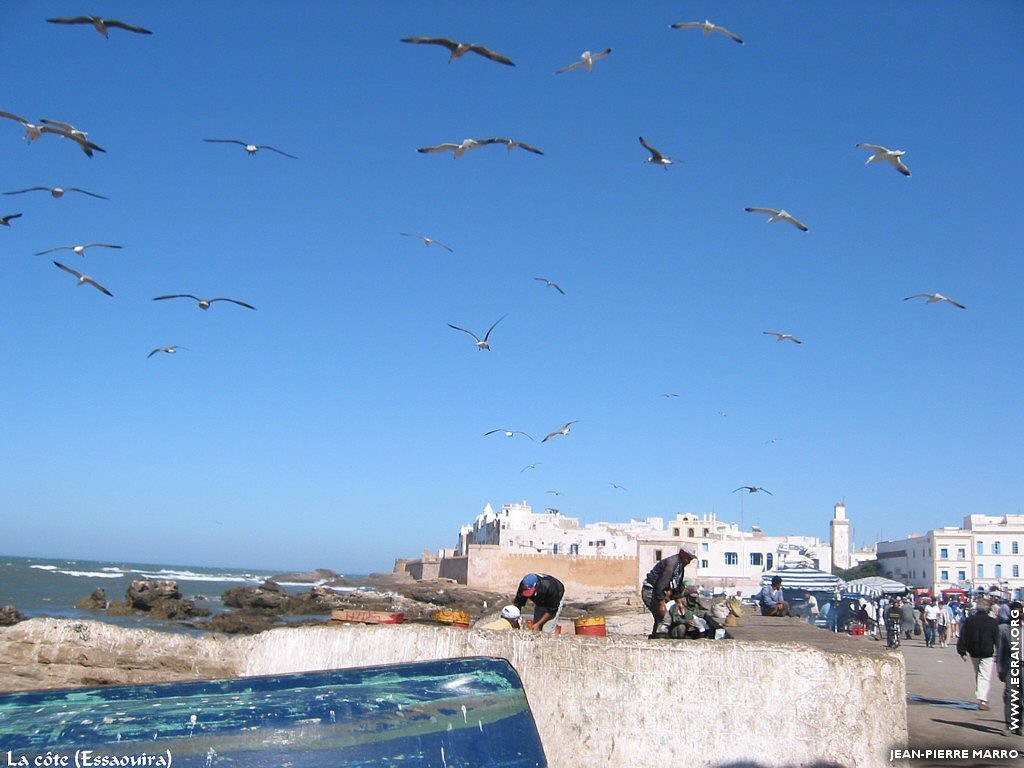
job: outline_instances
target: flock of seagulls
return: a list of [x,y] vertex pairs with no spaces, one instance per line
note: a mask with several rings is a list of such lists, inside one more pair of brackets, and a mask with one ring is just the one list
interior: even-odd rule
[[[67,122],[43,118],[36,124],[12,112],[0,110],[0,117],[20,123],[25,131],[24,139],[30,144],[45,135],[50,134],[75,142],[88,157],[92,158],[95,152],[105,153],[107,151],[88,139],[88,133]],[[139,34],[152,35],[151,31],[142,27],[116,20],[93,16],[46,19],[49,23],[69,25],[89,25],[106,38],[110,29],[120,29]],[[71,192],[103,200],[110,200],[105,196],[79,187],[33,186],[2,193],[6,195],[19,195],[38,191],[47,192],[56,200]],[[155,297],[154,301],[183,298],[195,301],[201,310],[208,310],[214,302],[228,302],[252,310],[257,308],[246,302],[227,297],[204,298],[189,294],[172,294]],[[117,244],[93,242],[79,245],[62,245],[36,252],[39,256],[67,250],[83,258],[90,248],[121,249],[125,246]],[[52,261],[55,266],[74,277],[78,286],[89,285],[109,297],[113,297],[112,292],[94,278],[57,261]],[[260,150],[267,150],[295,160],[297,157],[274,146],[254,144],[236,139],[203,139],[207,142],[238,144],[244,148],[248,156],[252,157]],[[188,348],[175,344],[154,348],[146,358],[161,354],[172,354]],[[10,227],[10,221],[21,217],[20,212],[0,217],[0,225]],[[434,241],[427,239],[428,245]]]
[[71,125],[61,122],[43,119],[39,124],[35,124],[15,114],[5,111],[0,111],[0,116],[21,123],[25,130],[25,139],[30,143],[38,139],[45,134],[57,135],[75,142],[89,158],[93,157],[94,151],[105,152],[105,150],[87,139],[87,133],[75,129]]
[[[24,138],[29,144],[48,134],[74,142],[89,158],[105,150],[90,140],[87,133],[66,122],[48,119],[33,123],[14,113],[0,110],[0,117],[19,123],[25,131]],[[400,39],[402,43],[443,47],[449,51],[448,64],[471,53],[511,68],[516,65],[510,58],[478,43],[459,42],[443,37],[408,37]],[[449,142],[418,148],[420,154],[442,154],[449,151],[456,160],[471,150],[490,145],[504,145],[509,152],[516,148],[540,156],[545,155],[540,149],[518,140],[492,137],[488,138],[466,138],[458,143]],[[152,35],[148,29],[121,21],[94,16],[46,19],[49,23],[67,25],[89,25],[107,39],[111,28],[139,34]],[[907,178],[912,175],[904,162],[905,150],[893,150],[877,144],[859,143],[855,147],[872,152],[865,164],[886,162]],[[34,186],[2,193],[9,196],[43,191],[58,199],[71,192],[103,200],[110,200],[105,196],[79,187]],[[204,312],[217,302],[226,302],[251,310],[257,309],[247,302],[227,297],[203,298],[190,293],[159,295],[151,300],[190,299]],[[707,20],[671,23],[671,29],[698,29],[706,36],[716,33],[742,45],[746,42],[728,29]],[[297,161],[296,156],[271,145],[256,144],[233,138],[204,138],[203,142],[240,145],[251,158],[263,149]],[[768,215],[767,223],[785,222],[806,233],[809,227],[782,208],[746,207],[744,211]],[[593,73],[595,63],[609,56],[613,49],[609,47],[599,52],[583,51],[578,60],[556,71],[560,75],[578,69]],[[82,258],[92,248],[123,249],[122,245],[92,242],[80,245],[62,245],[37,252],[39,256],[67,250]],[[655,148],[641,134],[639,142],[649,156],[643,161],[666,169],[678,161]],[[470,335],[478,351],[491,351],[490,340],[495,327],[506,318],[504,314],[488,328],[482,338],[472,331],[449,323],[449,328]],[[54,266],[76,278],[76,285],[88,284],[110,298],[113,294],[93,278],[54,260]],[[927,304],[945,302],[962,309],[964,305],[939,293],[917,293],[903,299],[925,298]],[[428,247],[435,245],[453,254],[454,249],[437,239],[421,234],[401,232],[400,236],[419,239]],[[534,442],[533,437],[524,431],[503,427],[485,431],[484,436],[500,434],[508,438],[523,436]],[[577,420],[572,420],[546,435],[540,442],[544,443],[560,436],[567,437]],[[147,358],[162,354],[171,355],[188,347],[172,344],[151,349]],[[804,342],[792,334],[775,331],[763,331],[764,335],[799,345]],[[736,488],[733,492],[774,494],[760,486],[747,485]],[[545,277],[534,277],[537,281],[565,296],[562,286]],[[21,217],[21,212],[0,216],[0,225],[10,227],[10,222]],[[520,473],[536,468],[544,462],[535,462],[522,467]],[[663,398],[679,398],[676,392],[665,392]],[[627,490],[624,486],[609,481],[614,490]],[[771,438],[766,444],[776,444],[780,438]],[[550,490],[551,495],[563,495],[560,491]]]

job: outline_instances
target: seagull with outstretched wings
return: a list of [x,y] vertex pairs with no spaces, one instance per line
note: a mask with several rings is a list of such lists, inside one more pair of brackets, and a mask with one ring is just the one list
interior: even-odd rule
[[511,60],[500,54],[477,43],[463,43],[454,41],[447,38],[418,36],[414,37],[404,38],[400,41],[407,43],[439,45],[449,49],[450,55],[448,62],[458,59],[470,52],[474,53],[496,62],[510,66],[516,66]]

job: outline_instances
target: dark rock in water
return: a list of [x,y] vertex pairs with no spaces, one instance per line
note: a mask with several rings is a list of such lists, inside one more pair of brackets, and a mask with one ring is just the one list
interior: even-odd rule
[[174,599],[155,600],[150,606],[149,614],[156,618],[177,620],[209,616],[213,613],[208,609],[197,607],[192,600]]
[[277,582],[284,582],[304,584],[307,583],[313,584],[324,581],[340,578],[340,574],[333,570],[322,568],[317,568],[310,572],[302,573],[284,573],[273,576],[272,579]]
[[193,622],[188,625],[201,630],[220,632],[231,634],[243,634],[252,635],[273,628],[275,624],[273,619],[264,615],[242,611],[218,613],[208,620],[200,622]]
[[112,601],[108,603],[106,611],[108,616],[123,616],[132,615],[134,611],[131,604],[127,601]]
[[281,586],[275,579],[271,578],[266,580],[258,589],[283,594],[287,593],[284,587]]
[[329,613],[334,610],[344,607],[345,603],[343,596],[332,590],[322,586],[314,586],[308,591],[289,597],[286,608],[286,612],[292,614],[310,614]]
[[233,587],[225,591],[221,597],[224,605],[245,610],[267,613],[280,613],[284,611],[289,599],[287,592],[275,582],[269,580],[258,587],[245,586]]
[[126,594],[126,599],[132,607],[141,610],[148,611],[153,603],[158,600],[181,600],[181,594],[176,581],[170,580],[133,580]]
[[200,616],[207,616],[211,613],[208,609],[197,608],[193,600],[182,599],[177,583],[172,580],[134,580],[127,591],[125,603],[111,603],[107,608],[108,615],[115,616],[129,615],[134,612],[145,612],[155,618],[180,620]]
[[87,610],[104,610],[107,606],[107,600],[104,588],[97,588],[89,595],[76,603],[76,608]]
[[19,611],[12,605],[0,606],[0,626],[11,626],[27,619],[27,617]]

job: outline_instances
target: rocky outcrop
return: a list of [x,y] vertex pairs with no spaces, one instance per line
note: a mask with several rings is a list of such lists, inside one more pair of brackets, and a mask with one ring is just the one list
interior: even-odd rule
[[296,615],[329,613],[344,606],[345,602],[344,596],[332,590],[322,586],[314,586],[308,591],[290,597],[287,606],[287,612]]
[[4,606],[0,606],[0,626],[10,626],[26,620],[26,616],[16,609],[14,605],[8,605]]
[[181,600],[181,593],[175,580],[144,580],[133,580],[126,593],[126,599],[134,609],[148,611],[157,600]]
[[123,616],[141,612],[160,619],[181,620],[212,615],[209,609],[197,607],[194,601],[182,598],[176,581],[170,580],[134,580],[128,588],[124,602],[111,602],[107,607],[107,616]]
[[276,575],[270,578],[275,582],[283,582],[301,584],[316,584],[334,580],[342,577],[334,570],[322,568],[317,568],[312,571],[303,573],[298,572],[294,573],[285,573]]
[[105,590],[101,588],[97,588],[89,595],[76,603],[76,608],[86,610],[104,610],[107,606],[107,599],[105,594]]
[[225,591],[222,596],[222,602],[227,606],[253,612],[278,614],[286,612],[289,596],[285,589],[272,580],[268,580],[258,587],[244,586],[233,587]]

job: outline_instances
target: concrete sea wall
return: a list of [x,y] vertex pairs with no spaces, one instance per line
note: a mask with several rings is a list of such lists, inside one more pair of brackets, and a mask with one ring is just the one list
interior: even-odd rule
[[884,766],[889,746],[906,744],[905,669],[900,654],[825,649],[800,642],[709,641],[652,641],[632,636],[589,637],[467,630],[424,625],[319,627],[278,629],[250,637],[190,636],[124,629],[97,622],[35,619],[0,630],[0,690],[258,675],[468,656],[506,657],[521,675],[551,767],[680,765],[693,766]]

